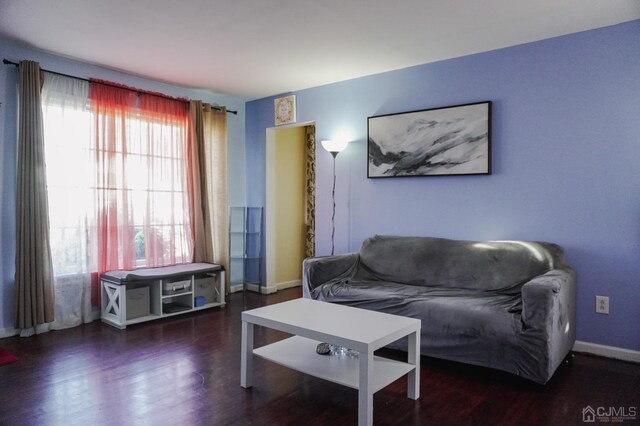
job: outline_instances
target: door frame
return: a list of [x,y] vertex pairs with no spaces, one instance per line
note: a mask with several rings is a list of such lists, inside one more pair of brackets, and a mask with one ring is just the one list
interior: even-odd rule
[[[266,128],[265,171],[266,171],[265,194],[265,259],[266,273],[265,286],[261,288],[261,293],[268,294],[274,293],[281,289],[287,288],[289,286],[278,286],[275,279],[276,259],[275,216],[275,188],[274,184],[275,180],[275,151],[277,138],[275,137],[278,129],[315,126],[315,120],[283,126]],[[316,154],[315,151],[313,154],[315,159]]]

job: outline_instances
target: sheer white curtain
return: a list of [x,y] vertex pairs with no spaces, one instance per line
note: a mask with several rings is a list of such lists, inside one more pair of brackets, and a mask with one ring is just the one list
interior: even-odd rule
[[94,199],[92,190],[95,162],[92,156],[91,141],[91,117],[89,107],[89,82],[49,73],[45,73],[42,95],[45,141],[45,156],[48,187],[49,221],[55,292],[55,320],[50,327],[54,329],[73,327],[92,320],[92,279],[97,282],[96,266],[89,239],[95,234]]

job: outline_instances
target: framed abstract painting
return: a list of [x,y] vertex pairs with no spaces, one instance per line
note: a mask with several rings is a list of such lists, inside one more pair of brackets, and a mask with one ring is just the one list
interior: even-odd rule
[[458,175],[491,175],[491,101],[475,103],[369,117],[368,122],[368,178],[431,176]]

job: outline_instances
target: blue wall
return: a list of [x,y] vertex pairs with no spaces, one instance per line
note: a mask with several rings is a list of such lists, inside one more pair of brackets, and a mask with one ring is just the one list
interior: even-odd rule
[[[173,96],[201,100],[226,106],[230,109],[238,111],[238,116],[228,114],[228,135],[229,203],[233,205],[245,205],[245,175],[244,171],[245,157],[244,135],[245,129],[244,100],[238,98],[217,94],[210,91],[190,89],[149,80],[39,52],[12,44],[0,41],[0,58],[4,58],[17,62],[23,59],[39,61],[42,68],[85,78],[96,78],[108,80],[143,89],[160,92]],[[13,330],[13,290],[15,267],[15,192],[17,124],[17,94],[18,72],[16,67],[0,64],[0,151],[0,198],[2,202],[0,209],[1,218],[0,223],[0,337]]]
[[[318,139],[331,138],[341,131],[351,132],[351,144],[337,159],[337,177],[336,252],[357,251],[364,238],[374,234],[420,235],[464,239],[519,239],[552,241],[564,246],[568,260],[578,271],[578,340],[640,351],[640,20],[604,28],[295,92],[299,122],[316,121]],[[493,176],[476,176],[382,179],[366,179],[367,116],[481,101],[493,100]],[[273,97],[246,103],[247,196],[249,204],[264,205],[264,167],[265,129],[273,126]],[[330,253],[331,156],[319,147],[317,151],[317,255]],[[594,313],[595,294],[610,296],[610,316]]]

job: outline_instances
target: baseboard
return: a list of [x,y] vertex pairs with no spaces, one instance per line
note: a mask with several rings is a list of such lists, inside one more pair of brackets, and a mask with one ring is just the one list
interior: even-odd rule
[[0,329],[0,339],[2,338],[6,338],[14,336],[18,334],[18,331],[14,328],[2,328],[4,329]]
[[289,288],[297,287],[302,285],[302,280],[294,280],[290,281],[278,283],[274,285],[262,287],[262,294],[272,294],[277,292],[277,291]]
[[576,341],[573,348],[573,352],[578,352],[587,353],[614,359],[633,362],[640,363],[640,351],[638,351],[622,348],[603,345],[588,342]]
[[276,286],[277,290],[281,290],[294,287],[298,287],[302,285],[302,281],[300,279],[298,280],[294,280],[286,282],[284,282],[276,284]]
[[244,288],[243,284],[231,284],[229,292],[232,293],[241,292],[245,289]]
[[242,292],[246,288],[247,291],[250,291],[263,294],[271,294],[275,293],[280,290],[294,287],[301,286],[301,280],[295,280],[291,281],[280,283],[270,286],[261,286],[257,284],[248,283],[244,285],[240,284],[232,285],[230,288],[230,293]]
[[231,293],[235,293],[242,292],[246,289],[248,291],[266,294],[264,287],[263,287],[258,284],[247,283],[245,284],[234,284],[230,286],[230,288],[229,292]]
[[278,290],[277,286],[256,286],[256,290],[254,291],[257,291],[263,294],[272,294],[277,292]]
[[[3,328],[5,329],[0,329],[0,339],[5,338],[12,337],[20,334],[18,330],[14,328]],[[101,312],[99,307],[92,307],[91,317],[92,321],[96,321],[101,319]]]

